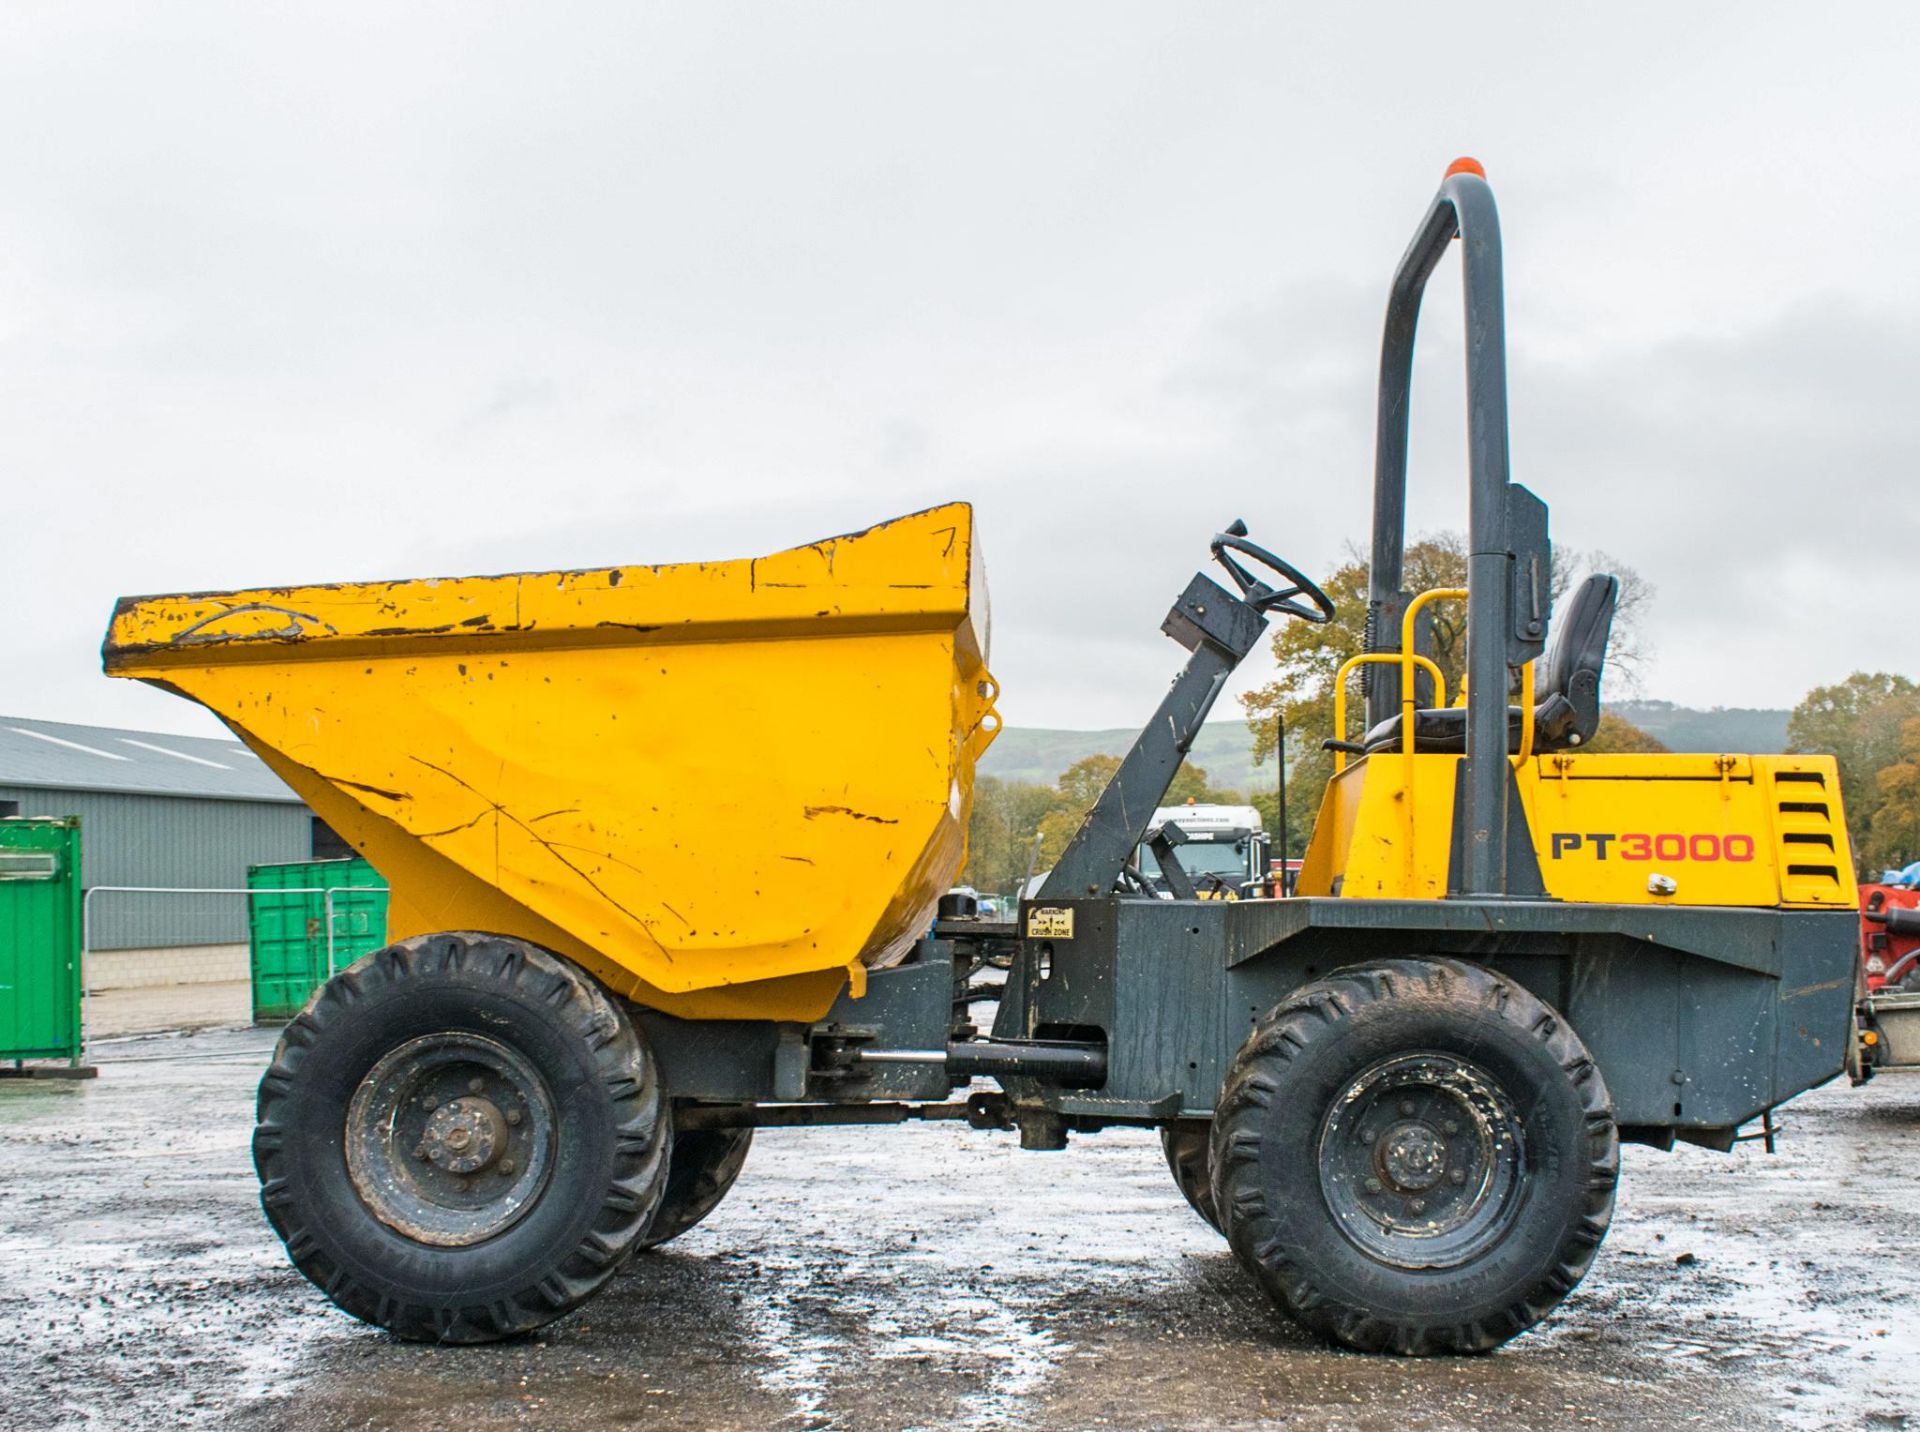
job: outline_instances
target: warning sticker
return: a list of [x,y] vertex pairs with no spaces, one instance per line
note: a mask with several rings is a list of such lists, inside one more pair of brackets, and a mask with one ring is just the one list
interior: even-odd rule
[[1049,907],[1034,907],[1028,911],[1027,935],[1031,938],[1072,939],[1074,932],[1074,912],[1072,908]]

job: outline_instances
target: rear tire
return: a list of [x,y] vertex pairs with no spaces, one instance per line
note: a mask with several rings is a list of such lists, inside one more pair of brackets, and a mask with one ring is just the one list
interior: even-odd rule
[[682,1235],[705,1219],[724,1199],[741,1172],[752,1141],[752,1127],[685,1131],[675,1136],[672,1145],[664,1197],[636,1247],[642,1250],[654,1248]]
[[1211,1125],[1203,1122],[1187,1122],[1161,1126],[1160,1135],[1165,1157],[1176,1184],[1194,1212],[1218,1233],[1223,1230],[1215,1207],[1212,1183]]
[[1575,1287],[1592,1262],[1610,1220],[1618,1169],[1618,1137],[1602,1075],[1566,1021],[1525,989],[1483,968],[1455,961],[1389,960],[1345,970],[1297,990],[1256,1027],[1230,1069],[1212,1134],[1217,1205],[1234,1251],[1284,1310],[1319,1335],[1357,1349],[1413,1355],[1486,1352],[1538,1322]]
[[486,1342],[529,1331],[574,1309],[602,1287],[633,1249],[659,1206],[667,1177],[669,1113],[652,1058],[636,1029],[596,985],[557,957],[518,940],[466,932],[416,937],[369,955],[329,981],[285,1030],[260,1087],[253,1148],[265,1212],[299,1270],[344,1311],[407,1339],[456,1343]]

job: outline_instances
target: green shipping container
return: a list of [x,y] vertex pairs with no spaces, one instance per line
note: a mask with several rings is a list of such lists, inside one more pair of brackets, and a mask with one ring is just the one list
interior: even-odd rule
[[343,860],[254,865],[248,871],[252,993],[254,1022],[284,1021],[299,1012],[315,989],[336,971],[386,944],[388,898],[381,876],[362,858]]
[[18,1066],[27,1059],[63,1059],[77,1065],[81,1054],[82,924],[79,821],[69,818],[0,819],[0,1059]]

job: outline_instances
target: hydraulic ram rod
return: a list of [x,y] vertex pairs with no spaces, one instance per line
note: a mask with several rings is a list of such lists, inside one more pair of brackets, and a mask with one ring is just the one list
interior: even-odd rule
[[862,1050],[856,1057],[863,1063],[939,1064],[956,1076],[1026,1076],[1069,1087],[1096,1087],[1105,1081],[1107,1052],[1100,1045],[1049,1041],[1026,1042],[975,1040],[951,1044],[944,1050]]

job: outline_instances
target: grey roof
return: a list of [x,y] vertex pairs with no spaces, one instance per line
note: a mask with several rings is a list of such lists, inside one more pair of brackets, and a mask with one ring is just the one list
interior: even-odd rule
[[26,787],[298,803],[299,798],[263,763],[239,742],[0,716],[0,786]]

